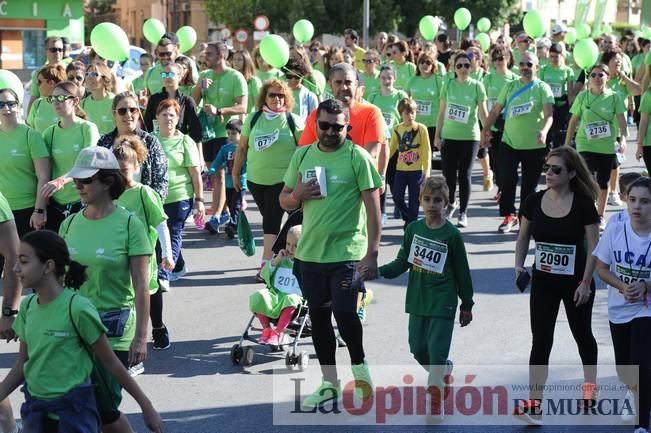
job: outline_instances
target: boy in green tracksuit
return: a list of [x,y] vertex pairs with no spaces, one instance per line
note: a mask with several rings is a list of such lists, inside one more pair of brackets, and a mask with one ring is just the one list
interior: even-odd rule
[[382,277],[392,279],[409,270],[405,309],[409,316],[409,344],[411,352],[419,363],[429,372],[428,386],[437,386],[442,388],[445,369],[448,357],[454,325],[457,297],[461,300],[459,320],[463,328],[472,321],[473,291],[472,282],[464,244],[460,232],[442,215],[449,202],[447,184],[443,176],[435,176],[427,179],[421,187],[419,198],[426,218],[411,223],[407,226],[401,247],[395,260],[379,268],[379,272]]

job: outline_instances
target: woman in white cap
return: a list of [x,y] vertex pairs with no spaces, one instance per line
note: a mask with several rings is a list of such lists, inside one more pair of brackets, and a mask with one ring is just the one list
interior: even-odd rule
[[[113,203],[125,190],[126,182],[116,158],[109,149],[95,146],[81,150],[72,169],[66,176],[73,179],[82,202],[86,207],[81,211],[68,217],[62,224],[59,232],[68,245],[71,259],[86,266],[87,279],[79,289],[81,294],[88,298],[99,311],[102,322],[106,328],[110,346],[123,365],[127,368],[143,362],[147,354],[147,332],[149,317],[149,259],[153,252],[146,230],[139,218]],[[96,364],[93,376],[99,379],[96,394],[103,428],[112,431],[131,431],[127,418],[118,409],[121,399],[122,386],[105,370]]]

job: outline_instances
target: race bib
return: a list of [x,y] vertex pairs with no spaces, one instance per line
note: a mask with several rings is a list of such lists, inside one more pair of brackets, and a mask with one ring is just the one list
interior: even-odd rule
[[385,123],[385,124],[388,128],[392,128],[394,119],[393,114],[389,113],[382,112],[382,115],[384,119]]
[[415,234],[411,244],[408,262],[421,269],[442,275],[448,252],[448,247],[446,244],[436,241],[424,238]]
[[549,85],[553,94],[554,98],[560,98],[562,95],[562,85],[560,84],[552,84],[550,83]]
[[626,284],[631,284],[637,281],[641,280],[648,281],[651,277],[651,273],[649,270],[631,269],[630,267],[621,265],[616,265],[615,273],[620,280]]
[[534,105],[532,101],[530,101],[524,104],[517,105],[511,108],[510,117],[512,118],[524,115],[531,113],[533,106]]
[[576,246],[572,245],[537,242],[535,252],[536,269],[543,272],[560,275],[574,275],[576,252]]
[[598,121],[587,124],[585,128],[586,135],[589,140],[593,140],[610,137],[611,135],[610,123],[606,121]]
[[460,123],[467,124],[469,119],[469,114],[470,108],[466,106],[459,105],[450,103],[447,108],[447,119],[451,121],[459,122]]
[[274,279],[274,288],[282,292],[290,294],[296,294],[302,297],[302,293],[299,285],[293,273],[292,269],[282,267],[277,269]]
[[254,146],[255,150],[260,151],[268,148],[272,145],[278,140],[280,132],[278,128],[271,133],[263,135],[254,136]]
[[431,114],[432,106],[432,101],[419,100],[415,100],[415,101],[417,105],[417,114],[422,115],[429,115]]

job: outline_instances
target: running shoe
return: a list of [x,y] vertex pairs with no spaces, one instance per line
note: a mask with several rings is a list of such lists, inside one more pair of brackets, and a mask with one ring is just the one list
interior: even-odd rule
[[260,337],[258,341],[259,344],[269,344],[269,338],[271,337],[272,333],[273,332],[271,328],[264,328]]
[[388,217],[386,213],[383,213],[381,219],[381,225],[384,226],[388,223]]
[[347,347],[347,343],[345,341],[341,336],[339,332],[340,331],[337,331],[336,336],[336,341],[337,347]]
[[539,400],[531,399],[520,402],[514,410],[513,416],[518,419],[527,423],[531,425],[535,425],[539,426],[543,424],[542,421],[542,416],[541,401]]
[[518,223],[518,218],[514,215],[509,215],[505,217],[502,223],[500,224],[498,228],[498,232],[502,233],[506,233],[510,232],[516,227]]
[[358,309],[357,314],[361,322],[363,323],[366,321],[367,311],[368,306],[371,302],[373,298],[373,293],[371,289],[366,289],[366,292],[364,292]]
[[458,224],[457,222],[458,227],[466,228],[468,225],[468,221],[466,212],[460,212],[458,218]]
[[614,206],[618,206],[618,207],[623,205],[623,203],[620,199],[618,194],[613,191],[609,193],[608,201],[608,205]]
[[634,433],[649,433],[648,430],[642,427],[639,427],[634,430]]
[[596,384],[594,383],[584,382],[581,387],[582,393],[582,399],[585,400],[596,400],[598,397],[598,388]]
[[336,385],[328,381],[323,380],[321,384],[318,389],[304,400],[302,404],[304,408],[308,408],[310,409],[318,407],[326,403],[334,400],[338,400],[341,395],[341,389],[338,382]]
[[217,234],[221,232],[221,228],[219,222],[219,220],[213,215],[205,224],[205,229],[211,233],[213,234]]
[[218,220],[219,225],[223,225],[227,224],[230,220],[230,215],[228,211],[223,211]]
[[449,203],[446,209],[446,218],[448,219],[452,218],[454,214],[458,208],[458,203],[456,202],[452,202],[454,203]]
[[153,350],[164,350],[168,349],[171,345],[169,337],[169,333],[166,327],[164,326],[161,328],[152,328],[153,346]]
[[271,346],[279,346],[286,343],[285,333],[281,331],[276,330],[272,330],[269,337],[267,341],[267,344]]
[[635,398],[633,394],[630,389],[628,389],[625,398],[626,406],[622,408],[621,419],[625,422],[630,423],[635,421],[637,417],[636,411]]
[[128,372],[131,377],[134,377],[141,374],[145,371],[144,365],[142,362],[131,366],[128,370]]
[[368,367],[368,365],[365,360],[362,364],[354,364],[351,366],[354,379],[355,379],[355,393],[357,397],[365,401],[371,397],[373,393],[373,384]]
[[490,191],[492,190],[494,186],[493,181],[493,174],[491,171],[488,176],[484,176],[483,183],[483,190],[486,191]]
[[229,240],[230,239],[234,239],[236,235],[236,226],[235,226],[232,224],[227,224],[224,226],[224,230]]
[[170,292],[170,285],[168,280],[159,279],[158,281],[161,292]]
[[188,271],[186,266],[182,266],[184,267],[178,272],[173,272],[170,274],[169,281],[172,282],[176,281],[182,278],[186,275]]
[[497,201],[498,203],[501,198],[502,194],[502,193],[499,189],[493,198],[493,200]]

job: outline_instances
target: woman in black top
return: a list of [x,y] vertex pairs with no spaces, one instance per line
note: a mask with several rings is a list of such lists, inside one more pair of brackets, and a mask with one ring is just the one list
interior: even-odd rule
[[577,344],[584,369],[583,399],[594,399],[596,394],[596,383],[597,345],[591,329],[591,317],[594,300],[594,285],[592,277],[596,262],[591,253],[597,244],[599,219],[594,203],[597,196],[597,187],[583,160],[577,152],[567,145],[550,151],[543,168],[545,172],[547,189],[529,195],[523,207],[521,226],[515,252],[515,272],[517,277],[526,272],[524,265],[531,236],[535,241],[535,261],[533,272],[530,301],[531,327],[533,339],[529,363],[530,399],[516,409],[515,416],[533,424],[541,424],[540,416],[530,413],[530,408],[541,405],[542,389],[547,379],[549,356],[552,348],[555,324],[561,300],[564,305],[570,329]]

